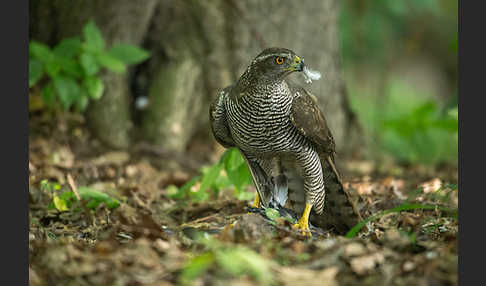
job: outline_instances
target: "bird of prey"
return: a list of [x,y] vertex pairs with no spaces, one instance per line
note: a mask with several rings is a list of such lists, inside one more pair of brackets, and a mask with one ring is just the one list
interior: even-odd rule
[[303,235],[311,236],[309,225],[309,219],[318,226],[331,227],[341,233],[346,231],[362,219],[348,192],[344,188],[334,163],[335,151],[335,144],[323,114],[318,107],[315,97],[302,87],[288,81],[287,76],[294,72],[309,73],[303,59],[290,50],[283,48],[267,48],[255,57],[241,77],[233,84],[223,89],[211,104],[209,112],[212,131],[217,141],[226,148],[237,147],[248,166],[257,191],[253,207],[278,207],[288,206],[301,215],[298,221],[293,227],[301,231]]

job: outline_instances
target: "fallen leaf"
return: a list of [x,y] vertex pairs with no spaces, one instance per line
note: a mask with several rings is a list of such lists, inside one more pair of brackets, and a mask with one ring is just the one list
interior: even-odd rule
[[365,254],[366,253],[366,249],[365,248],[362,244],[355,242],[348,244],[344,247],[344,251],[345,255],[349,257],[356,256],[360,256]]
[[339,271],[338,267],[334,266],[333,267],[329,267],[319,271],[310,270],[305,268],[299,267],[281,267],[277,270],[279,274],[280,280],[283,284],[281,285],[295,285],[296,281],[300,281],[298,283],[299,285],[314,286],[334,286],[339,285],[335,279]]
[[379,253],[376,253],[368,255],[359,257],[352,259],[350,263],[352,269],[355,273],[359,275],[363,275],[373,269],[378,265],[384,262],[384,258],[383,254]]
[[111,151],[113,152],[108,152],[94,159],[92,159],[90,163],[96,166],[109,165],[121,166],[130,160],[130,156],[127,152],[119,151]]
[[423,183],[418,186],[419,188],[423,188],[423,192],[425,193],[429,193],[438,191],[442,186],[442,181],[438,178],[436,178],[434,179]]

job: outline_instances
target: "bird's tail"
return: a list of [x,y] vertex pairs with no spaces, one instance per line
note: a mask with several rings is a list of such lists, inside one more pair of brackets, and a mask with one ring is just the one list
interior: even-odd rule
[[333,157],[324,153],[321,157],[321,164],[323,171],[324,182],[326,193],[326,198],[324,204],[324,209],[323,213],[319,215],[315,213],[311,215],[311,221],[316,225],[325,229],[332,227],[334,227],[338,233],[344,233],[362,220],[361,216],[348,190],[345,189],[335,165]]

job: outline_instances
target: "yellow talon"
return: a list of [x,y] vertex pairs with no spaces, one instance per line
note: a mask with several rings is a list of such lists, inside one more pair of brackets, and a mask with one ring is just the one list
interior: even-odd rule
[[260,204],[260,201],[259,194],[257,193],[253,203],[252,206],[253,207],[258,208]]
[[[259,194],[257,193],[253,203],[252,206],[252,207],[257,208],[259,208],[260,202]],[[249,215],[252,212],[248,212]]]
[[300,230],[302,235],[311,237],[312,235],[309,227],[308,220],[309,222],[309,217],[312,206],[311,204],[306,203],[306,205],[303,213],[301,217],[296,224],[293,225],[293,228],[296,229]]

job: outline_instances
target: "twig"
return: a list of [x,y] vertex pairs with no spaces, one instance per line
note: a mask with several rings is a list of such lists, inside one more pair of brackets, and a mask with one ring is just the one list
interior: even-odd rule
[[219,214],[220,213],[216,213],[205,217],[199,218],[190,222],[184,224],[186,224],[197,223],[211,219],[218,216]]
[[91,215],[91,214],[89,210],[86,206],[85,202],[80,196],[76,186],[72,177],[68,172],[67,179],[69,184],[72,190],[75,194],[79,202],[80,202],[86,218],[92,225],[94,223],[94,219]]
[[77,188],[71,175],[68,172],[67,179],[69,184],[71,188],[75,194],[78,200],[81,201],[81,198],[78,192]]

